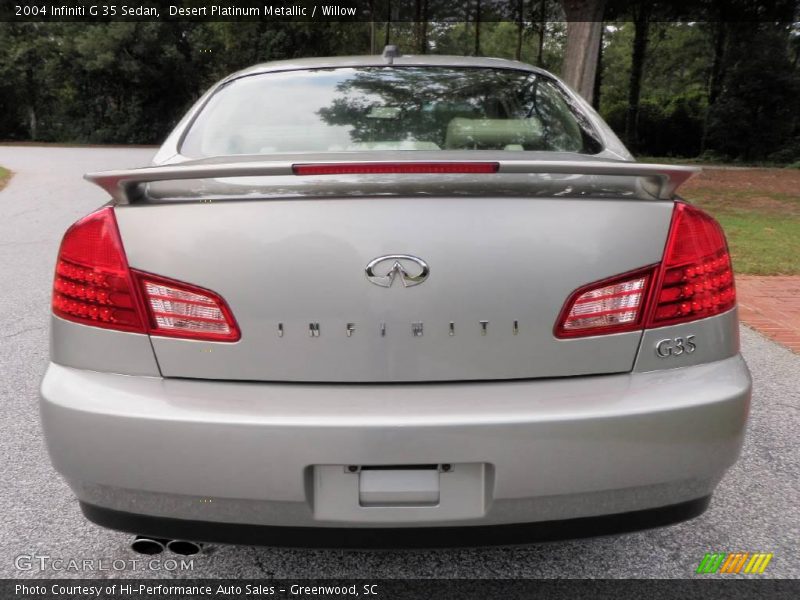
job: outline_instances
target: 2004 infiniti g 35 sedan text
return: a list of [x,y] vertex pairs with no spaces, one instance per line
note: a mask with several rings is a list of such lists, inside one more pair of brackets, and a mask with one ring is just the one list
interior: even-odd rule
[[676,197],[675,190],[695,169],[637,163],[590,106],[551,74],[517,62],[480,58],[397,56],[391,49],[382,56],[288,61],[255,66],[226,78],[199,100],[158,151],[152,167],[87,175],[111,194],[112,202],[74,224],[64,236],[57,262],[52,301],[51,361],[41,388],[41,415],[52,462],[74,490],[88,519],[105,526],[164,539],[294,545],[401,546],[504,543],[608,533],[676,522],[702,513],[716,485],[740,453],[752,383],[739,351],[735,290],[728,248],[721,228],[711,217]]

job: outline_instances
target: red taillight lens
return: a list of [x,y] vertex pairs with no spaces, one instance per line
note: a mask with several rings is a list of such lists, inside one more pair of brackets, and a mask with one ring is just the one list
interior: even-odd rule
[[563,338],[605,334],[659,327],[708,317],[732,309],[736,303],[733,271],[724,233],[716,221],[701,210],[679,201],[675,206],[662,264],[591,284],[574,292],[567,301],[554,330],[556,337]]
[[676,203],[672,224],[659,280],[659,289],[654,299],[655,306],[648,327],[656,327],[708,317],[732,309],[736,303],[734,279],[730,256],[724,234],[719,224],[708,214],[686,203]]
[[57,262],[52,301],[53,312],[62,318],[84,324],[110,329],[146,333],[145,324],[131,280],[124,252],[111,207],[105,207],[78,221],[66,233],[62,241]]
[[134,272],[139,282],[150,316],[150,333],[154,335],[222,341],[237,341],[240,337],[239,331],[231,312],[222,298],[213,292],[183,283],[144,273]]
[[57,262],[53,288],[52,307],[54,314],[64,319],[91,326],[154,335],[221,341],[237,341],[241,336],[232,314],[222,298],[212,292],[183,283],[129,269],[112,207],[105,207],[80,220],[68,229],[62,241]]
[[489,162],[397,162],[395,163],[334,163],[296,164],[292,166],[293,174],[298,175],[324,175],[347,174],[461,174],[496,173],[499,168],[499,163]]
[[557,337],[574,337],[607,333],[615,333],[641,329],[645,312],[647,291],[655,269],[651,267],[614,278],[591,284],[574,292],[566,304],[555,331]]

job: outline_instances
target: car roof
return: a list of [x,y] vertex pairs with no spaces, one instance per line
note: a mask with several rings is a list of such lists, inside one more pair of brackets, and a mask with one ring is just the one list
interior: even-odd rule
[[296,70],[328,68],[391,66],[435,66],[458,67],[476,67],[521,70],[546,74],[550,75],[547,71],[519,61],[487,57],[477,57],[442,55],[402,55],[391,58],[386,58],[380,55],[365,55],[361,56],[349,56],[302,58],[269,62],[255,65],[232,74],[223,81],[229,81],[243,77],[263,73]]

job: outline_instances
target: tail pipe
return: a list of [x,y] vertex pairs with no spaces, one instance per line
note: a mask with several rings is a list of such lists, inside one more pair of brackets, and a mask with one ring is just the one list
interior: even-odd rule
[[129,546],[135,553],[146,555],[153,555],[160,554],[166,549],[175,554],[183,556],[191,556],[199,554],[203,551],[203,544],[196,542],[185,540],[174,540],[144,536],[136,536]]
[[166,547],[174,554],[185,556],[190,556],[202,553],[204,544],[191,541],[183,540],[172,540],[166,543]]
[[130,547],[135,553],[146,555],[154,555],[162,553],[167,546],[169,540],[144,536],[136,536],[134,540],[131,542]]

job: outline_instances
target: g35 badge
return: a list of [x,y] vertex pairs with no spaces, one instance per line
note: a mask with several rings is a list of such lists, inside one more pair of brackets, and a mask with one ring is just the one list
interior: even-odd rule
[[688,335],[684,337],[669,338],[661,340],[656,344],[655,349],[657,356],[661,358],[676,357],[685,353],[690,354],[696,351],[696,345],[694,341],[696,335]]

